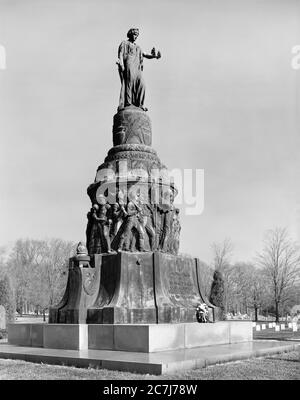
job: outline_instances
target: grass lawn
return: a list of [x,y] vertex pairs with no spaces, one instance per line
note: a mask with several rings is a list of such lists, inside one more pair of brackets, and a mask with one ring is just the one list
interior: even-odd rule
[[253,330],[253,338],[255,339],[259,339],[266,340],[264,339],[285,340],[295,340],[300,341],[300,328],[297,332],[293,332],[292,329],[288,329],[279,331],[280,332],[275,332],[275,328],[267,328],[267,329],[260,331]]
[[196,380],[300,380],[300,351],[293,351],[275,355],[229,363],[216,365],[200,369],[168,375],[155,376],[153,375],[144,375],[99,369],[86,369],[71,367],[29,363],[24,361],[0,359],[0,380],[90,380],[119,380],[117,379],[131,380],[135,379],[140,380],[146,379],[157,380],[183,380],[187,379]]

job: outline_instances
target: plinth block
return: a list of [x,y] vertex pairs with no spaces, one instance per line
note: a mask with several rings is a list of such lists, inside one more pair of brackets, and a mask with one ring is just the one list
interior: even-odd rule
[[225,322],[219,322],[213,325],[211,324],[202,324],[206,326],[200,328],[193,326],[186,326],[185,344],[186,348],[190,348],[202,346],[215,345],[219,344],[230,343],[230,330],[229,323],[224,321]]
[[25,324],[17,323],[8,325],[8,340],[10,344],[22,346],[72,350],[103,350],[133,352],[151,353],[194,348],[213,345],[238,343],[252,341],[252,323],[248,321],[223,321],[210,324],[196,323],[161,324],[40,324]]
[[79,350],[84,350],[88,349],[88,329],[86,324],[44,324],[44,343],[43,347],[48,348],[62,349]]
[[45,324],[41,323],[42,324],[34,323],[11,323],[7,325],[8,337],[9,343],[11,344],[23,346],[43,347],[43,328]]
[[190,323],[166,324],[149,324],[127,325],[124,324],[104,325],[95,324],[89,325],[89,349],[139,352],[148,353],[172,350],[195,348],[205,346],[222,344],[239,343],[248,341],[252,341],[252,323],[248,321],[223,321],[212,324]]
[[89,324],[88,327],[88,345],[89,349],[94,349],[113,350],[114,348],[114,325],[110,324]]
[[133,351],[151,353],[149,352],[163,351],[184,348],[184,324],[176,324],[172,325],[166,324],[151,324],[147,325],[115,325],[114,330],[114,350],[127,351]]

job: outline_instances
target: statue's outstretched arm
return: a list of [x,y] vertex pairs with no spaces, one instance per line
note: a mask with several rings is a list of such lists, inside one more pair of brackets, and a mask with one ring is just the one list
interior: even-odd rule
[[157,51],[156,53],[156,49],[153,47],[150,54],[146,53],[143,53],[143,57],[149,59],[151,59],[155,58],[157,59],[161,58],[161,54],[160,51]]

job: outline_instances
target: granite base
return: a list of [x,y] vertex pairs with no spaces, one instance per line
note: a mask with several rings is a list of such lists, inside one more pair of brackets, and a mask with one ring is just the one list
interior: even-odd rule
[[27,324],[17,323],[8,325],[8,342],[15,345],[61,349],[86,349],[122,351],[150,353],[172,350],[195,348],[205,346],[246,342],[252,341],[252,323],[248,321],[220,321],[220,322],[204,324],[194,323],[162,324]]

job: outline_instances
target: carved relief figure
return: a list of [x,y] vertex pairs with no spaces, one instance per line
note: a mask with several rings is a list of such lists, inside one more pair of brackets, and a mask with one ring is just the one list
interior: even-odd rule
[[111,206],[107,203],[105,198],[102,194],[98,197],[99,207],[99,215],[98,219],[96,216],[96,218],[99,222],[101,240],[103,249],[103,252],[108,252],[108,253],[112,252],[111,248],[110,235],[111,219],[107,218],[107,213]]
[[180,237],[181,226],[179,216],[179,211],[181,211],[177,208],[175,208],[173,214],[172,233],[172,239],[170,249],[169,249],[172,254],[178,254],[179,249]]
[[172,191],[170,189],[169,193],[169,196],[170,202],[169,206],[163,214],[162,231],[162,236],[161,240],[160,247],[163,252],[167,252],[168,251],[170,235],[172,230],[173,219],[174,207],[173,203],[174,201],[174,196]]
[[147,203],[147,199],[141,194],[139,198],[139,206],[141,210],[141,212],[139,215],[139,219],[143,227],[144,231],[148,236],[150,248],[151,251],[154,251],[156,248],[156,233],[154,228],[155,224],[154,219],[154,211],[153,206]]
[[100,232],[99,219],[97,215],[97,213],[99,210],[99,206],[96,204],[94,204],[91,209],[88,213],[87,215],[88,221],[86,232],[88,253],[91,254],[97,254],[101,253],[101,236]]
[[119,104],[118,110],[131,105],[139,107],[146,111],[147,110],[144,106],[145,90],[145,84],[142,76],[143,64],[143,58],[153,59],[154,58],[158,59],[162,56],[158,50],[157,54],[155,48],[152,49],[151,54],[143,53],[140,47],[135,42],[139,34],[139,30],[136,28],[131,28],[127,34],[128,40],[122,41],[118,50],[118,61],[117,61],[121,83],[121,88]]
[[123,246],[125,251],[132,251],[133,249],[131,243],[132,243],[133,235],[134,233],[137,237],[138,249],[140,251],[145,251],[144,238],[144,231],[143,226],[141,222],[141,215],[142,211],[138,203],[138,194],[130,192],[129,197],[130,201],[128,202],[127,207],[125,219],[121,228],[122,232],[118,248],[119,251],[122,250]]
[[118,231],[126,214],[124,199],[124,195],[122,191],[119,191],[116,200],[117,202],[111,205],[111,218],[112,222],[110,232],[110,236],[111,242],[117,234]]

